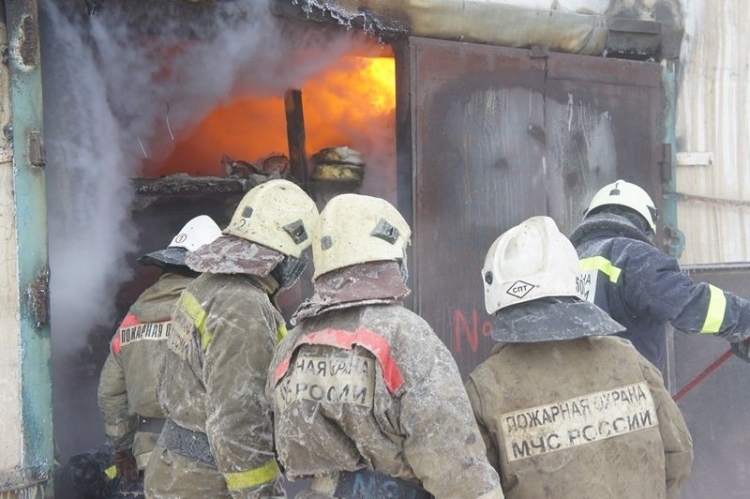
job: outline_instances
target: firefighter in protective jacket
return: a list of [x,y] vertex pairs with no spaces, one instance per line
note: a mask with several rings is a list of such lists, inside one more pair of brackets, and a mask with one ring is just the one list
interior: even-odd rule
[[355,194],[344,194],[334,197],[323,210],[313,232],[314,296],[300,306],[293,320],[298,323],[277,349],[270,369],[267,395],[274,408],[275,435],[278,457],[290,481],[313,478],[311,489],[298,494],[297,498],[405,497],[412,498],[503,498],[498,477],[486,459],[485,448],[470,409],[457,366],[449,351],[426,322],[400,304],[407,295],[405,251],[410,237],[410,227],[394,207],[382,199]]
[[695,283],[680,268],[676,259],[658,250],[653,243],[656,229],[657,211],[651,198],[643,189],[634,184],[619,180],[600,189],[593,198],[582,222],[571,234],[570,239],[577,249],[583,274],[586,299],[601,307],[627,329],[621,336],[631,341],[637,350],[661,370],[665,368],[666,340],[666,324],[671,323],[676,329],[688,333],[700,333],[723,338],[731,342],[734,353],[749,362],[746,338],[750,337],[750,302],[707,283]]
[[278,341],[286,334],[285,322],[275,303],[274,297],[295,282],[304,269],[313,226],[318,214],[314,201],[301,188],[286,180],[277,179],[265,182],[252,189],[241,201],[222,237],[187,256],[188,266],[202,274],[187,287],[172,314],[173,328],[159,385],[159,398],[167,420],[146,472],[145,487],[148,498],[259,498],[286,497],[281,485],[281,473],[274,454],[271,411],[264,391],[270,362]]
[[143,292],[132,306],[111,341],[110,352],[101,372],[98,393],[98,402],[104,418],[106,435],[115,450],[116,472],[122,484],[139,481],[139,475],[145,468],[164,422],[163,415],[156,396],[157,375],[166,351],[166,340],[171,330],[171,312],[182,291],[198,275],[185,265],[186,253],[211,242],[221,234],[220,229],[210,217],[202,215],[189,221],[173,239],[167,248],[144,255],[139,260],[140,264],[160,267],[163,271],[158,281]]
[[482,271],[487,312],[495,315],[492,336],[498,342],[489,358],[474,370],[465,384],[493,466],[499,471],[506,497],[519,499],[548,497],[647,498],[676,498],[692,466],[692,440],[681,414],[665,387],[660,372],[627,341],[612,335],[623,328],[596,306],[582,299],[578,289],[579,269],[575,249],[549,217],[534,217],[502,234],[489,249]]

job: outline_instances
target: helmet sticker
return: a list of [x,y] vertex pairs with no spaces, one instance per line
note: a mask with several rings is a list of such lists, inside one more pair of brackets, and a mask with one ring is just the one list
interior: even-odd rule
[[381,218],[374,229],[370,234],[371,236],[379,238],[391,244],[395,244],[400,234],[397,228],[392,225],[388,222],[385,219]]
[[292,237],[296,244],[299,244],[308,239],[308,236],[302,220],[299,219],[295,221],[288,224],[283,227],[286,232]]
[[513,283],[506,291],[507,294],[514,296],[520,299],[526,296],[530,291],[536,287],[535,285],[524,281],[518,280]]
[[321,238],[321,248],[322,250],[326,250],[330,249],[333,245],[333,242],[331,237],[329,236],[325,236]]
[[253,212],[253,208],[250,206],[246,206],[243,211],[242,213],[242,217],[246,218],[250,218],[251,217]]

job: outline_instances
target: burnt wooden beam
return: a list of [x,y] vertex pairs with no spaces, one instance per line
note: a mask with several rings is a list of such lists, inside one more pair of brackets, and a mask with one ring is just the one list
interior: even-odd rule
[[196,195],[239,194],[246,192],[258,183],[248,179],[232,179],[220,177],[193,177],[185,175],[177,175],[163,178],[132,178],[131,183],[137,196],[187,196]]
[[304,120],[304,116],[301,91],[296,89],[286,91],[284,100],[285,106],[287,125],[287,131],[290,165],[292,177],[302,186],[309,195],[313,196],[312,187],[309,179],[306,149],[305,142],[306,142]]

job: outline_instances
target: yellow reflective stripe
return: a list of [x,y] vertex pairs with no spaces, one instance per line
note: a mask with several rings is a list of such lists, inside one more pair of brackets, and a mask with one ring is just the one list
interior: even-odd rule
[[105,473],[108,479],[111,480],[117,477],[117,470],[115,465],[111,466],[105,470]]
[[189,315],[193,322],[201,337],[201,347],[204,352],[207,349],[212,339],[213,335],[208,331],[206,326],[208,315],[196,298],[190,293],[184,290],[181,300],[181,308]]
[[239,490],[264,484],[270,482],[278,477],[281,473],[280,469],[275,459],[270,461],[261,467],[242,472],[224,474],[228,489],[233,490]]
[[617,283],[619,279],[622,269],[613,265],[611,261],[601,256],[595,256],[582,259],[578,262],[582,270],[598,270],[607,275],[612,283]]
[[723,322],[726,308],[726,297],[722,290],[712,285],[709,285],[710,294],[710,298],[705,320],[700,333],[714,334],[719,332]]
[[285,324],[281,324],[277,329],[277,341],[279,342],[285,338],[288,332]]

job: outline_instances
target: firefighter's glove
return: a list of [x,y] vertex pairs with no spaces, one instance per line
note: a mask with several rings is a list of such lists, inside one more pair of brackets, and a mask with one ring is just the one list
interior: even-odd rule
[[130,449],[125,450],[120,450],[115,453],[115,465],[117,470],[117,474],[120,479],[121,486],[125,486],[138,481],[138,469],[136,461]]
[[731,348],[734,354],[738,357],[747,362],[750,362],[750,338],[742,341],[731,344]]

